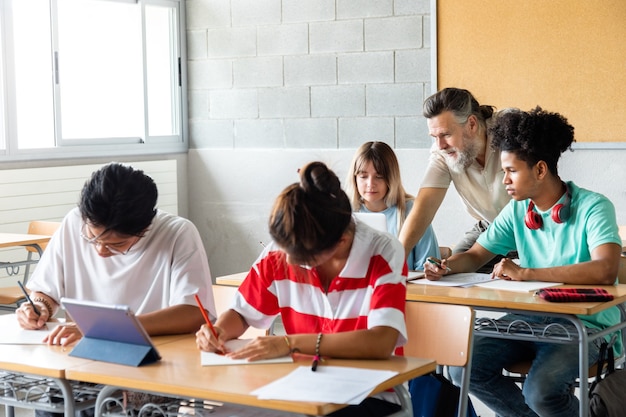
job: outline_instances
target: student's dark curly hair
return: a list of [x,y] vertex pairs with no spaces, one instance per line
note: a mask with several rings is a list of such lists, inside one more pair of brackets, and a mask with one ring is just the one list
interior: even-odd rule
[[571,146],[574,141],[574,127],[570,125],[565,117],[557,113],[547,112],[538,106],[529,112],[514,109],[504,110],[496,118],[494,123],[489,130],[492,140],[491,146],[495,149],[515,154],[517,158],[526,162],[529,166],[533,166],[540,161],[545,161],[551,174],[558,175],[557,164],[561,154],[567,149],[571,150]]
[[311,162],[300,170],[300,182],[288,186],[276,199],[269,220],[269,232],[276,244],[299,263],[305,264],[311,261],[319,254],[334,247],[351,224],[352,214],[352,209],[350,201],[346,194],[341,188],[340,182],[334,172],[321,162]]

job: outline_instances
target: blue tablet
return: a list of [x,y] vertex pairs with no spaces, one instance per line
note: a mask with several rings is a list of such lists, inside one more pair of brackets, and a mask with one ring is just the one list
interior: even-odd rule
[[108,304],[65,298],[61,298],[61,304],[70,317],[76,324],[83,334],[83,337],[71,351],[70,356],[80,357],[135,366],[151,363],[159,360],[160,356],[147,333],[129,306]]

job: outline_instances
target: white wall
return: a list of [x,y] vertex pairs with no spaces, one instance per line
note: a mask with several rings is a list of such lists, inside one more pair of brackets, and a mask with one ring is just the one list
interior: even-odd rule
[[190,147],[200,149],[263,149],[356,148],[365,140],[384,140],[396,148],[417,148],[430,146],[421,114],[423,98],[431,93],[430,0],[232,0],[187,0],[187,40]]
[[[198,227],[205,242],[213,277],[247,270],[262,248],[258,242],[268,240],[267,220],[274,197],[287,185],[297,180],[296,169],[310,160],[322,160],[335,169],[343,182],[353,151],[366,140],[382,140],[394,147],[400,161],[404,183],[409,192],[416,193],[423,174],[431,142],[421,113],[423,98],[431,93],[431,0],[187,0],[187,33],[190,151],[188,157],[189,217]],[[618,222],[626,224],[625,168],[623,162],[626,150],[580,150],[563,156],[562,177],[608,195],[618,208]],[[433,223],[441,245],[453,245],[472,222],[452,187]],[[516,105],[512,96],[510,105]]]
[[[187,175],[188,171],[187,162],[187,154],[165,154],[161,155],[132,156],[116,157],[104,157],[60,159],[48,160],[27,161],[9,162],[3,163],[0,169],[0,176],[9,175],[3,170],[20,169],[47,168],[50,167],[69,167],[79,165],[89,165],[100,166],[113,161],[124,163],[144,162],[157,160],[172,160],[176,161],[176,191],[177,195],[173,198],[178,202],[177,213],[184,217],[188,217],[188,198]],[[11,223],[11,219],[4,219],[0,219],[0,224]],[[84,176],[81,184],[88,179],[90,172]],[[48,215],[48,219],[53,219],[53,215]],[[61,218],[62,214],[57,213]],[[38,216],[36,219],[42,220]],[[6,181],[0,180],[1,183]]]
[[[267,220],[273,199],[286,185],[297,180],[296,169],[310,160],[321,160],[329,164],[343,180],[355,148],[365,140],[384,140],[393,145],[400,161],[404,183],[409,192],[416,193],[426,164],[430,142],[421,112],[421,99],[430,92],[430,0],[187,0],[190,154],[135,157],[131,160],[177,159],[179,214],[192,220],[200,230],[209,258],[213,277],[247,270],[261,249],[259,242],[268,240]],[[597,150],[579,149],[562,157],[561,177],[607,195],[616,204],[618,222],[626,225],[626,150]],[[462,232],[473,223],[452,187],[433,223],[441,245],[454,244]],[[110,162],[111,158],[6,163],[1,169]]]
[[[267,222],[271,206],[278,193],[289,184],[298,180],[296,170],[305,163],[314,160],[321,160],[333,168],[343,182],[355,149],[337,150],[311,150],[192,150],[188,157],[189,170],[190,218],[199,228],[207,251],[213,277],[247,270],[261,251],[260,241],[268,241]],[[626,151],[578,149],[563,155],[559,169],[563,179],[575,181],[578,185],[603,193],[613,201],[616,207],[618,223],[626,225],[626,168],[624,162]],[[433,225],[441,245],[454,244],[461,236],[464,230],[474,223],[465,210],[452,186],[435,218]],[[404,150],[396,150],[401,165],[403,181],[408,191],[413,193],[417,191],[428,156],[428,150]]]
[[[189,215],[201,231],[214,277],[247,269],[261,250],[260,241],[268,241],[267,219],[274,197],[289,183],[297,180],[296,169],[311,159],[321,159],[336,169],[342,179],[354,151],[365,140],[382,140],[403,151],[402,158],[424,162],[430,142],[421,113],[423,98],[431,93],[430,0],[186,0],[190,148],[189,161]],[[421,170],[407,173],[407,187],[416,189]]]

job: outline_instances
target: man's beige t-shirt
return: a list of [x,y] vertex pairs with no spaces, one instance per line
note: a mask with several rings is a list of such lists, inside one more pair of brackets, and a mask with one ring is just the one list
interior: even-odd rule
[[491,223],[508,202],[510,198],[502,182],[504,174],[501,168],[500,152],[492,149],[490,137],[487,139],[485,166],[481,167],[476,161],[462,173],[456,173],[450,169],[444,157],[438,153],[438,148],[435,142],[431,148],[431,154],[424,178],[421,184],[421,188],[448,188],[452,181],[468,213],[478,221],[483,220]]

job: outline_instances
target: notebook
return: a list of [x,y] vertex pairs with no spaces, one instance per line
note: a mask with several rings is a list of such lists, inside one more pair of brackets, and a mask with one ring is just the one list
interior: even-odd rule
[[82,338],[69,354],[71,356],[135,366],[139,366],[160,360],[160,356],[147,333],[129,306],[105,304],[66,298],[61,298],[61,304],[74,321],[83,334]]
[[440,286],[447,286],[466,287],[489,281],[492,281],[491,274],[473,273],[457,273],[455,274],[445,275],[436,281],[431,281],[425,278],[411,281],[412,283],[417,284]]
[[355,211],[354,215],[358,222],[362,222],[377,230],[384,232],[387,232],[387,223],[385,215],[382,213],[357,212],[356,212]]
[[[253,361],[249,361],[246,359],[233,359],[220,353],[201,351],[201,365],[204,366],[225,365],[244,364],[248,365],[274,363],[289,363],[293,362],[292,356],[288,355],[281,357],[269,359]],[[235,351],[241,348],[253,340],[254,339],[231,339],[224,344],[229,351]]]

